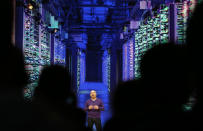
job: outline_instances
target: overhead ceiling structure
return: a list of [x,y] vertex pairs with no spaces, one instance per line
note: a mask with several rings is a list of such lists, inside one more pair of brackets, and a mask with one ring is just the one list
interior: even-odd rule
[[[101,45],[99,45],[102,39],[101,37],[103,33],[106,33],[110,35],[113,34],[118,33],[120,29],[121,30],[124,25],[129,24],[131,20],[139,21],[144,13],[146,12],[145,9],[141,9],[141,2],[144,1],[151,1],[151,6],[152,4],[153,8],[160,4],[164,2],[170,2],[175,0],[41,0],[50,11],[57,19],[60,23],[63,30],[69,33],[69,35],[77,33],[86,33],[88,41],[87,43],[92,46],[94,44],[99,46]],[[110,36],[106,38],[112,38],[114,37]]]
[[53,14],[55,16],[56,16],[61,23],[68,24],[70,29],[74,29],[95,28],[101,29],[102,28],[107,29],[105,28],[110,28],[122,26],[125,23],[132,19],[139,19],[142,13],[142,10],[140,10],[140,2],[143,1],[151,1],[152,6],[154,7],[164,2],[169,2],[174,1],[176,0],[41,0]]
[[[75,7],[78,13],[79,14],[77,18],[69,17],[69,33],[74,32],[86,32],[88,37],[88,46],[100,46],[100,42],[102,38],[102,34],[106,32],[113,34],[115,34],[122,25],[129,19],[130,19],[129,12],[133,8],[137,1],[138,0],[79,0],[75,1],[78,4]],[[113,37],[108,37],[111,38]]]
[[75,18],[75,20],[80,18],[80,13],[78,11],[77,5],[78,7],[78,5],[76,0],[41,0],[42,4],[43,2],[44,8],[45,8],[51,12],[54,17],[55,15],[55,17],[60,23],[63,27],[64,30],[67,30],[69,25],[68,25],[70,20],[74,20]]

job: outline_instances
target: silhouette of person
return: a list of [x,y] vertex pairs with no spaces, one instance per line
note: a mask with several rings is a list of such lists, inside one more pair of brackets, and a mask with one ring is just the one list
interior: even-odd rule
[[17,48],[13,45],[18,43],[13,43],[12,38],[13,28],[14,30],[13,24],[14,18],[13,20],[14,12],[14,1],[12,0],[8,0],[6,1],[2,1],[2,5],[6,5],[4,9],[4,6],[1,7],[1,12],[5,11],[6,13],[2,15],[6,15],[6,19],[0,24],[3,25],[7,28],[3,28],[2,41],[4,42],[2,45],[2,51],[0,52],[1,60],[1,74],[2,76],[0,80],[1,81],[0,92],[0,107],[1,105],[0,111],[1,119],[0,117],[1,124],[0,128],[6,130],[28,130],[30,127],[32,119],[30,109],[30,104],[26,103],[24,100],[24,93],[23,95],[24,87],[27,85],[28,81],[28,77],[25,70],[24,66],[24,57],[20,49]]
[[193,127],[200,128],[202,129],[202,125],[201,121],[199,121],[203,116],[202,109],[203,111],[203,91],[202,86],[203,88],[202,81],[202,75],[203,71],[202,69],[203,65],[201,61],[202,61],[202,52],[203,46],[202,35],[201,31],[203,30],[203,26],[202,24],[203,20],[201,19],[203,11],[203,4],[202,2],[196,6],[194,11],[190,19],[189,19],[187,31],[187,38],[186,36],[188,47],[188,52],[190,52],[190,60],[192,64],[191,68],[193,69],[195,73],[194,74],[193,76],[196,84],[192,85],[196,87],[195,95],[196,93],[196,99],[192,114],[193,119],[191,121]]
[[76,106],[77,104],[76,97],[72,92],[70,86],[70,77],[67,70],[63,67],[56,65],[51,65],[53,66],[45,67],[42,71],[39,80],[38,85],[35,90],[33,101],[34,104],[36,109],[36,113],[35,122],[37,126],[37,130],[38,128],[42,130],[46,129],[53,130],[72,130],[70,131],[86,130],[85,125],[85,120],[86,116],[84,111],[82,109],[78,109]]
[[112,119],[105,126],[104,130],[126,130],[147,129],[151,129],[162,130],[166,127],[173,129],[176,127],[184,128],[183,127],[186,121],[183,119],[188,119],[187,115],[183,111],[182,107],[188,100],[191,93],[190,80],[190,70],[187,57],[187,51],[185,45],[177,45],[170,43],[165,45],[161,44],[156,46],[146,52],[142,58],[140,67],[141,71],[141,79],[132,81],[125,82],[117,87],[115,93],[113,100],[113,106],[114,114]]
[[31,122],[31,117],[27,117],[30,115],[29,105],[25,103],[23,95],[23,90],[25,86],[28,82],[28,78],[24,68],[24,62],[23,55],[20,50],[10,44],[9,43],[9,47],[4,49],[1,53],[2,53],[1,56],[3,63],[1,63],[2,70],[1,74],[3,77],[1,78],[0,97],[0,103],[1,107],[0,112],[2,125],[1,127],[2,129],[11,130],[15,129],[16,130],[26,130],[27,127],[28,129]]
[[158,45],[147,51],[141,60],[141,66],[140,64],[141,74],[142,78],[144,82],[144,86],[148,89],[145,89],[152,95],[150,100],[152,104],[157,105],[159,112],[158,114],[162,120],[161,119],[160,124],[162,129],[170,124],[170,128],[181,127],[179,128],[184,128],[188,125],[184,126],[187,118],[188,121],[188,114],[183,111],[183,107],[188,101],[193,89],[191,82],[191,75],[192,71],[191,67],[191,63],[188,62],[188,54],[186,45],[176,45],[173,43],[169,43],[167,44],[162,44]]
[[92,131],[94,123],[96,126],[97,131],[101,131],[102,130],[101,121],[101,111],[105,110],[104,109],[104,106],[102,101],[100,100],[102,99],[97,98],[96,93],[96,91],[95,90],[91,90],[90,92],[90,96],[91,98],[86,101],[85,106],[85,111],[87,111],[88,115],[88,125],[89,129],[91,129]]
[[141,80],[132,80],[126,82],[120,83],[116,89],[113,93],[111,97],[112,101],[113,117],[106,123],[104,127],[104,131],[117,130],[124,130],[129,131],[144,128],[149,128],[149,125],[147,125],[147,120],[150,121],[149,118],[151,117],[147,117],[150,113],[149,114],[151,108],[147,102],[147,96],[145,92],[147,92],[144,87]]

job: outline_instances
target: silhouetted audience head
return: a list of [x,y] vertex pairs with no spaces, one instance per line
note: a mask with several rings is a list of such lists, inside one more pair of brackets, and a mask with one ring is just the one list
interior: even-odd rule
[[203,63],[201,62],[203,54],[202,56],[203,43],[202,36],[203,36],[201,32],[203,29],[203,24],[202,26],[203,21],[202,17],[203,9],[203,3],[197,5],[190,19],[189,19],[187,31],[187,37],[188,50],[190,54],[190,60],[192,64],[193,62],[192,67],[195,71],[196,70],[197,75],[198,75],[197,79],[201,79],[201,75],[203,71],[202,70]]
[[188,58],[187,45],[176,45],[172,43],[167,44],[162,44],[155,46],[151,49],[146,52],[142,58],[140,67],[141,71],[142,80],[144,81],[144,85],[148,95],[151,96],[149,100],[152,105],[157,105],[157,110],[159,110],[158,114],[159,114],[160,118],[163,117],[161,123],[161,127],[172,125],[169,127],[174,128],[177,126],[180,128],[186,128],[183,126],[188,119],[184,112],[184,105],[188,102],[193,90],[194,90],[193,83],[191,79],[192,70],[191,65],[192,63],[188,62],[189,56]]
[[42,130],[46,129],[54,131],[59,130],[67,130],[74,131],[85,130],[85,120],[86,116],[85,112],[81,109],[76,108],[77,102],[76,96],[71,90],[71,88],[70,77],[66,68],[58,65],[52,65],[42,69],[39,80],[38,85],[35,90],[33,101],[34,106],[35,110],[33,113],[35,114],[35,118],[34,116],[35,121],[36,129],[40,129]]
[[157,98],[161,104],[165,105],[168,110],[170,107],[174,108],[174,106],[179,106],[182,104],[186,103],[190,94],[192,90],[190,79],[192,70],[190,67],[191,63],[189,62],[188,61],[188,57],[186,47],[185,45],[176,45],[172,43],[168,43],[170,44],[161,44],[157,46],[154,47],[146,52],[141,61],[141,67],[140,65],[142,79],[143,78],[146,82],[146,86],[147,86],[149,90],[147,91],[153,91],[154,95],[154,98],[158,97]]
[[1,123],[1,127],[0,128],[6,130],[26,130],[30,123],[31,119],[29,110],[30,108],[25,103],[23,95],[23,90],[26,85],[28,82],[27,75],[24,68],[24,62],[23,55],[20,50],[19,50],[15,47],[11,45],[8,46],[10,47],[4,49],[1,53],[3,52],[3,54],[1,54],[1,56],[3,63],[1,63],[1,75],[4,77],[1,77],[0,98],[0,107],[1,105],[0,111],[0,115],[1,115],[0,119]]
[[142,58],[140,67],[141,69],[141,79],[132,81],[125,82],[119,85],[116,89],[113,101],[114,117],[107,124],[104,129],[107,130],[113,129],[122,130],[149,129],[159,129],[161,130],[170,125],[170,129],[173,129],[177,126],[183,128],[185,121],[183,121],[185,117],[183,109],[183,105],[187,103],[193,89],[190,82],[190,72],[191,74],[190,64],[188,61],[186,46],[182,45],[176,45],[172,43],[162,44],[155,46],[147,51]]
[[148,129],[157,127],[157,123],[155,124],[154,125],[156,119],[155,118],[154,120],[155,114],[157,118],[157,108],[154,107],[153,103],[150,103],[149,99],[151,99],[151,97],[145,87],[142,80],[134,80],[125,82],[119,84],[112,96],[113,98],[112,97],[113,118],[105,124],[104,130],[127,130],[127,131],[139,129]]
[[[70,81],[70,77],[68,73],[67,69],[64,69],[66,68],[61,66],[55,65],[51,65],[53,66],[45,67],[42,71],[39,79],[38,86],[35,90],[35,94],[34,97],[43,97],[54,102],[54,101],[62,103],[66,103],[67,98],[71,95],[71,91],[70,87],[71,85]],[[74,100],[71,101],[74,102]],[[67,100],[70,101],[72,100]]]
[[189,21],[187,31],[187,43],[189,48],[188,49],[190,53],[191,61],[193,64],[192,68],[195,70],[198,76],[197,78],[200,82],[201,80],[201,76],[203,72],[202,67],[203,65],[202,62],[201,63],[203,54],[202,56],[203,43],[202,36],[203,36],[201,32],[203,29],[203,24],[202,26],[203,21],[202,17],[203,9],[203,3],[197,5],[192,16]]
[[190,54],[190,60],[192,64],[191,68],[195,71],[194,76],[196,82],[194,85],[196,88],[196,99],[195,103],[196,103],[193,109],[193,115],[194,119],[190,122],[193,122],[194,126],[199,128],[201,127],[202,129],[202,123],[198,119],[203,117],[203,111],[202,113],[203,107],[203,90],[202,77],[203,71],[202,66],[203,68],[202,60],[203,52],[202,54],[203,44],[203,38],[202,40],[203,34],[202,36],[203,24],[202,26],[203,21],[202,17],[203,11],[203,2],[200,3],[202,4],[198,4],[195,9],[190,19],[189,19],[187,31],[187,38],[188,50]]

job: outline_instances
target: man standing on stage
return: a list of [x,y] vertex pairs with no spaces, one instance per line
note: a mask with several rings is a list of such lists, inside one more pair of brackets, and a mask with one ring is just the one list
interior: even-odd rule
[[96,92],[95,90],[91,90],[90,95],[91,98],[86,101],[85,106],[85,110],[87,111],[88,115],[88,127],[91,129],[93,129],[93,124],[95,124],[97,131],[101,131],[102,130],[101,121],[101,111],[105,110],[104,109],[104,106],[102,101],[96,97]]

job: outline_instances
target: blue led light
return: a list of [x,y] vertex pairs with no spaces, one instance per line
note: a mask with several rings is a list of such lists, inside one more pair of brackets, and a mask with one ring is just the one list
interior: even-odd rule
[[111,57],[110,50],[108,49],[106,49],[103,54],[102,61],[102,70],[103,78],[103,82],[108,88],[109,93],[110,91],[111,79],[110,75],[111,77]]

